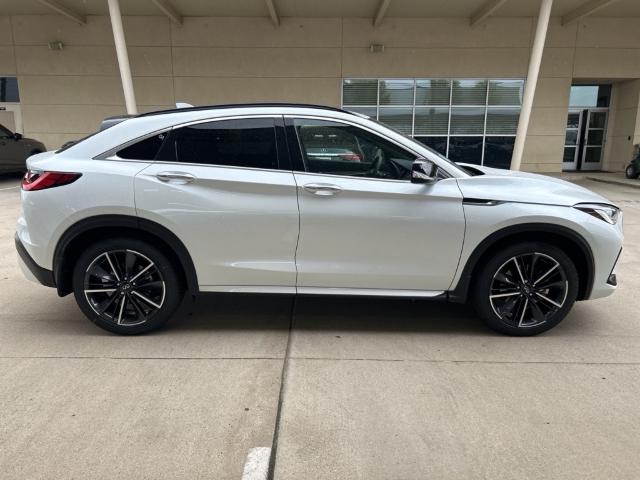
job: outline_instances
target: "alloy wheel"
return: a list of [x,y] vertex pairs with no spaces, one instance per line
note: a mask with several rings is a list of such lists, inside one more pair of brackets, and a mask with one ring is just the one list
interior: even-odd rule
[[568,289],[568,283],[566,273],[560,263],[550,256],[542,253],[535,252],[512,257],[499,267],[492,280],[489,297],[491,306],[495,314],[504,322],[512,326],[522,328],[534,327],[544,323],[559,310],[563,307],[567,297]]
[[127,326],[135,326],[147,322],[152,315],[162,308],[165,297],[165,283],[162,274],[154,262],[144,255],[132,250],[113,250],[102,253],[91,262],[84,275],[84,294],[91,308],[101,317],[118,325]]

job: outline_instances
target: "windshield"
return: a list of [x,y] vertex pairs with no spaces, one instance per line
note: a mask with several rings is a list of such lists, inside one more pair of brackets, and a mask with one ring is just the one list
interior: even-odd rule
[[426,150],[438,157],[438,158],[454,168],[465,176],[469,176],[468,172],[454,162],[435,150],[423,144],[412,137],[396,129],[373,118],[360,114],[356,114],[371,121],[402,136],[409,140],[416,146],[420,149]]

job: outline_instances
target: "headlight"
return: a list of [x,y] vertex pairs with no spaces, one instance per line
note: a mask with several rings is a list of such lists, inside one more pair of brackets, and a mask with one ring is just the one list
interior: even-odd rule
[[617,223],[619,217],[620,211],[618,208],[611,205],[603,204],[578,204],[573,207],[578,209],[594,217],[613,225]]

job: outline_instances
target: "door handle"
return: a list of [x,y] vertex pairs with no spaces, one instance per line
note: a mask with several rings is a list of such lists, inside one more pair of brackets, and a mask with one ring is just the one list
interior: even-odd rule
[[321,196],[332,196],[338,194],[343,190],[339,186],[331,184],[319,183],[313,183],[311,184],[305,184],[303,187],[304,190],[310,193]]
[[190,183],[194,181],[196,177],[194,175],[184,172],[166,171],[168,172],[160,172],[154,175],[157,179],[163,182],[169,183],[185,184]]

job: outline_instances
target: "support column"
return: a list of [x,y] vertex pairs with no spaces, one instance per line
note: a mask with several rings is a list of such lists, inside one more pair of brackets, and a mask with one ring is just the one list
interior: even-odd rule
[[124,34],[120,9],[119,0],[108,0],[108,6],[113,33],[119,68],[127,113],[132,115],[137,114],[137,109],[132,79],[125,38]]
[[540,69],[553,0],[541,0],[540,8],[534,40],[530,58],[528,72],[526,80],[522,105],[511,163],[511,170],[520,170],[523,152],[529,124],[532,107]]

